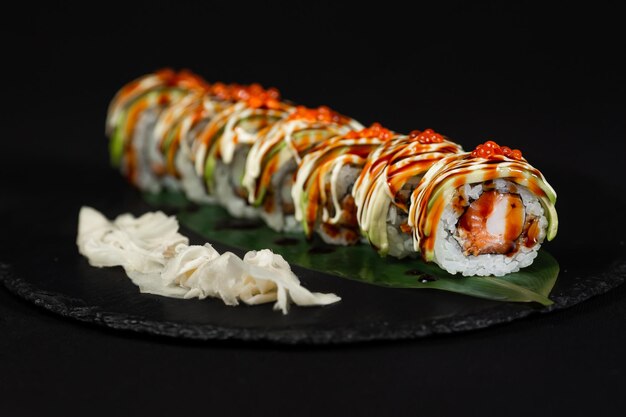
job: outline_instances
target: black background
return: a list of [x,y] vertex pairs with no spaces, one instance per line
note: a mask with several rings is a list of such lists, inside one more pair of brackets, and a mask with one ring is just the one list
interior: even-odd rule
[[[551,251],[583,271],[586,256],[609,260],[625,251],[623,234],[606,235],[612,224],[623,230],[625,125],[624,32],[616,2],[546,9],[545,5],[529,3],[486,4],[441,2],[412,9],[386,2],[370,7],[321,2],[232,4],[149,2],[96,8],[76,5],[29,6],[4,15],[4,134],[0,156],[0,212],[8,222],[1,233],[0,260],[9,261],[26,249],[36,253],[36,239],[53,239],[46,232],[45,205],[99,184],[80,174],[90,168],[115,178],[108,165],[103,126],[108,102],[118,88],[133,78],[162,67],[189,68],[211,81],[254,83],[279,87],[285,97],[308,106],[328,105],[367,124],[376,121],[401,132],[432,127],[470,148],[489,138],[522,149],[527,159],[542,170],[559,194],[560,233]],[[83,415],[167,415],[194,412],[235,415],[374,415],[521,414],[615,415],[626,406],[624,395],[626,367],[626,288],[620,288],[567,311],[468,334],[407,342],[321,348],[297,348],[229,343],[189,343],[112,332],[59,319],[0,291],[0,416],[50,415],[57,410]]]

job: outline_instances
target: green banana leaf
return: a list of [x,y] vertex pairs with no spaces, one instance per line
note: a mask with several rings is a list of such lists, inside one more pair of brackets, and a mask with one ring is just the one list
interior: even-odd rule
[[246,250],[258,250],[266,248],[280,254],[290,263],[313,270],[384,287],[443,290],[493,300],[515,302],[536,302],[546,306],[553,303],[548,297],[559,275],[559,266],[556,260],[544,250],[540,251],[533,264],[519,272],[500,277],[465,277],[450,274],[431,263],[427,263],[419,258],[399,259],[378,256],[369,245],[364,244],[346,247],[327,245],[318,238],[308,242],[301,233],[278,233],[270,229],[259,220],[234,219],[220,206],[204,205],[192,211],[183,195],[175,193],[145,194],[146,201],[156,207],[166,207],[178,209],[177,216],[181,224],[201,235],[211,242],[218,242]]

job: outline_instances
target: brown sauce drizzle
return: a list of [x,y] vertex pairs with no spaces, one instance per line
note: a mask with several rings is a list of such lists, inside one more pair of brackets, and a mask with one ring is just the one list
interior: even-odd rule
[[248,193],[246,189],[242,186],[236,186],[235,185],[234,190],[235,195],[245,200],[247,200],[248,196]]
[[417,276],[420,283],[424,283],[433,282],[437,280],[437,278],[430,275],[426,274],[422,271],[418,269],[410,269],[405,271],[405,275],[410,275]]
[[349,244],[355,244],[359,240],[359,235],[356,231],[349,227],[344,227],[325,223],[321,223],[320,227],[324,234],[334,239],[341,237]]
[[273,191],[269,189],[266,193],[265,198],[262,204],[263,208],[264,211],[269,214],[273,213],[274,209],[274,198]]
[[318,245],[320,246],[315,246],[310,248],[307,252],[307,253],[312,254],[326,254],[331,253],[335,251],[335,247],[328,245]]
[[540,231],[539,222],[537,218],[532,218],[528,223],[524,231],[524,235],[523,244],[528,248],[532,248],[538,243]]
[[327,224],[325,223],[320,226],[324,233],[328,236],[332,238],[336,238],[340,235],[340,231],[338,227],[331,224]]
[[399,227],[400,229],[403,233],[411,235],[412,234],[412,230],[411,226],[408,225],[408,222],[402,222]]
[[190,201],[191,202],[188,202],[186,207],[185,208],[186,211],[192,213],[194,213],[200,210],[201,206],[198,203]]
[[327,197],[326,203],[325,206],[328,212],[330,217],[334,217],[335,215],[335,207],[331,198],[330,199],[331,193],[331,185],[330,181],[328,181],[324,183],[324,192]]
[[458,195],[454,197],[452,203],[451,203],[453,210],[457,213],[463,213],[469,204],[468,200],[467,200],[465,195],[461,193],[458,193]]
[[274,243],[278,245],[285,246],[290,246],[298,244],[300,241],[299,239],[288,237],[283,237],[274,240]]
[[221,230],[227,230],[231,229],[238,230],[244,230],[255,229],[260,227],[264,224],[260,220],[256,219],[246,219],[228,218],[224,218],[219,223],[215,225],[214,230],[218,231]]
[[354,197],[350,194],[346,194],[342,201],[341,206],[342,204],[343,211],[341,219],[341,223],[346,225],[351,226],[358,228],[357,211],[356,205],[354,199]]
[[295,205],[292,203],[294,202],[282,202],[281,204],[282,210],[284,215],[291,215],[295,213]]

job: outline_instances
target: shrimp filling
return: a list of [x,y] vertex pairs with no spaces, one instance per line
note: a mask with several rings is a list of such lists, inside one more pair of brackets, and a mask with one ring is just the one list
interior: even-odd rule
[[485,192],[468,206],[464,214],[459,219],[457,233],[465,255],[471,255],[476,256],[484,254],[512,254],[516,252],[518,244],[518,239],[524,230],[526,219],[524,205],[519,194],[503,193],[494,190]]

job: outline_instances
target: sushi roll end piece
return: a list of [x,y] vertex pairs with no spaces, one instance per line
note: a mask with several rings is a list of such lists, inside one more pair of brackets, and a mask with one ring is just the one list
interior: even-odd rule
[[540,172],[531,166],[522,156],[520,151],[488,141],[471,152],[450,156],[441,160],[430,169],[412,195],[409,223],[414,233],[414,249],[419,252],[425,260],[434,262],[450,273],[460,273],[466,276],[502,276],[530,265],[536,257],[543,242],[555,238],[558,226],[558,220],[555,208],[556,194]]

